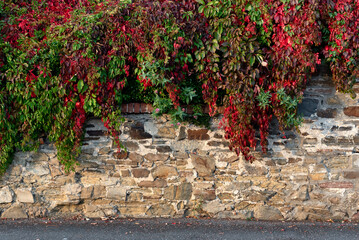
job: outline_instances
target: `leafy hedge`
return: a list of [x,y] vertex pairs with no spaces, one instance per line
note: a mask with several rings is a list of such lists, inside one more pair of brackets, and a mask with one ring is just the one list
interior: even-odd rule
[[[259,129],[261,136],[260,142],[265,152],[269,121],[275,116],[283,127],[294,127],[301,123],[296,113],[297,106],[301,99],[310,72],[314,72],[322,54],[330,64],[338,91],[353,93],[352,86],[359,74],[359,3],[355,0],[229,0],[225,1],[193,0],[132,0],[68,0],[64,1],[48,0],[21,1],[17,0],[5,0],[0,3],[0,172],[4,172],[11,161],[11,154],[18,148],[24,150],[36,149],[44,136],[55,142],[59,158],[67,170],[72,168],[80,151],[84,123],[88,116],[100,116],[120,149],[119,130],[122,121],[120,107],[123,101],[139,100],[154,103],[155,109],[154,114],[170,113],[174,123],[187,120],[197,122],[203,115],[200,104],[209,103],[212,115],[216,113],[218,102],[225,108],[222,124],[230,141],[230,148],[252,161],[250,150],[256,146],[255,131]],[[195,110],[194,115],[186,115],[180,106],[185,104],[192,104]]]

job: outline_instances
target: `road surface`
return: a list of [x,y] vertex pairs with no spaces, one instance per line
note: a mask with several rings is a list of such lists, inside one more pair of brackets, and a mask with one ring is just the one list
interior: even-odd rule
[[342,239],[349,240],[359,239],[359,225],[356,223],[331,223],[327,222],[323,223],[299,222],[271,222],[232,220],[202,219],[125,219],[103,220],[30,220],[0,220],[0,240],[65,240],[84,239],[88,240],[97,239],[119,239],[123,240],[130,239],[178,239],[182,240],[187,239],[218,239],[222,240],[229,239],[259,239],[264,240],[268,239],[283,240],[311,239],[340,240]]

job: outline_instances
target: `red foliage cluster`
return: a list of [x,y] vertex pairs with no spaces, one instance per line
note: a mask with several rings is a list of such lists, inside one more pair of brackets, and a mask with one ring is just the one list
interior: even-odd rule
[[[296,116],[296,108],[305,87],[308,72],[315,70],[316,63],[320,63],[318,53],[313,53],[312,46],[321,44],[321,34],[316,15],[318,8],[318,3],[314,1],[286,2],[275,0],[266,0],[264,1],[242,1],[230,6],[224,2],[216,6],[218,11],[213,11],[209,4],[202,3],[203,11],[210,20],[210,28],[211,33],[219,43],[216,51],[208,50],[204,58],[199,57],[206,69],[198,76],[204,80],[203,90],[204,98],[214,110],[218,95],[218,91],[221,87],[226,91],[224,119],[223,125],[226,132],[226,138],[230,140],[230,147],[238,153],[242,152],[248,161],[254,159],[249,153],[251,148],[255,148],[257,144],[256,129],[259,129],[261,137],[260,141],[264,152],[266,147],[269,123],[275,115],[283,127],[288,127],[296,126],[300,123]],[[216,48],[215,40],[206,40]],[[221,22],[227,22],[226,26]]]
[[352,87],[355,82],[355,79],[359,77],[359,2],[356,0],[344,0],[328,1],[321,0],[321,15],[324,22],[328,25],[329,37],[327,44],[324,50],[325,56],[329,61],[333,75],[333,79],[336,84],[338,90],[344,92],[349,92],[353,93]]

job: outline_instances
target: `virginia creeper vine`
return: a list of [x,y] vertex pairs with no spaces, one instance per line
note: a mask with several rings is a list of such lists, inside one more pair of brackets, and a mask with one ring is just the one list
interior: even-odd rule
[[[34,150],[47,138],[55,143],[59,158],[67,170],[72,169],[80,152],[85,123],[88,116],[100,117],[121,150],[119,136],[122,119],[120,108],[122,102],[137,98],[154,104],[154,115],[169,113],[172,117],[174,124],[183,121],[199,122],[199,118],[206,116],[201,112],[201,104],[209,103],[211,116],[217,112],[217,105],[224,105],[222,126],[230,143],[230,148],[238,154],[243,154],[247,160],[254,160],[250,153],[259,141],[265,152],[269,125],[273,118],[277,119],[283,128],[299,126],[301,120],[296,111],[310,74],[320,62],[321,55],[329,62],[337,90],[354,94],[352,88],[359,75],[359,3],[354,0],[194,0],[121,0],[85,0],[77,1],[35,0],[29,1],[5,0],[0,2],[0,172],[4,172],[11,161],[11,156],[17,148],[23,150]],[[195,112],[190,115],[184,112],[183,105],[193,104]]]

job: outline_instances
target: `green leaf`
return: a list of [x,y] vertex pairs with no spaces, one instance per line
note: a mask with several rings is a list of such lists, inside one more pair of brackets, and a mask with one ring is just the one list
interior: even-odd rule
[[251,56],[250,59],[250,66],[253,66],[255,61],[255,57],[253,56]]
[[223,32],[223,25],[221,24],[219,24],[218,29],[218,33],[221,35]]
[[247,4],[245,8],[246,11],[251,11],[252,10],[252,6],[249,4]]
[[80,80],[77,85],[77,88],[80,93],[81,93],[84,86],[84,84],[83,80]]
[[204,6],[200,6],[198,9],[199,14],[200,13],[203,13],[204,9]]

